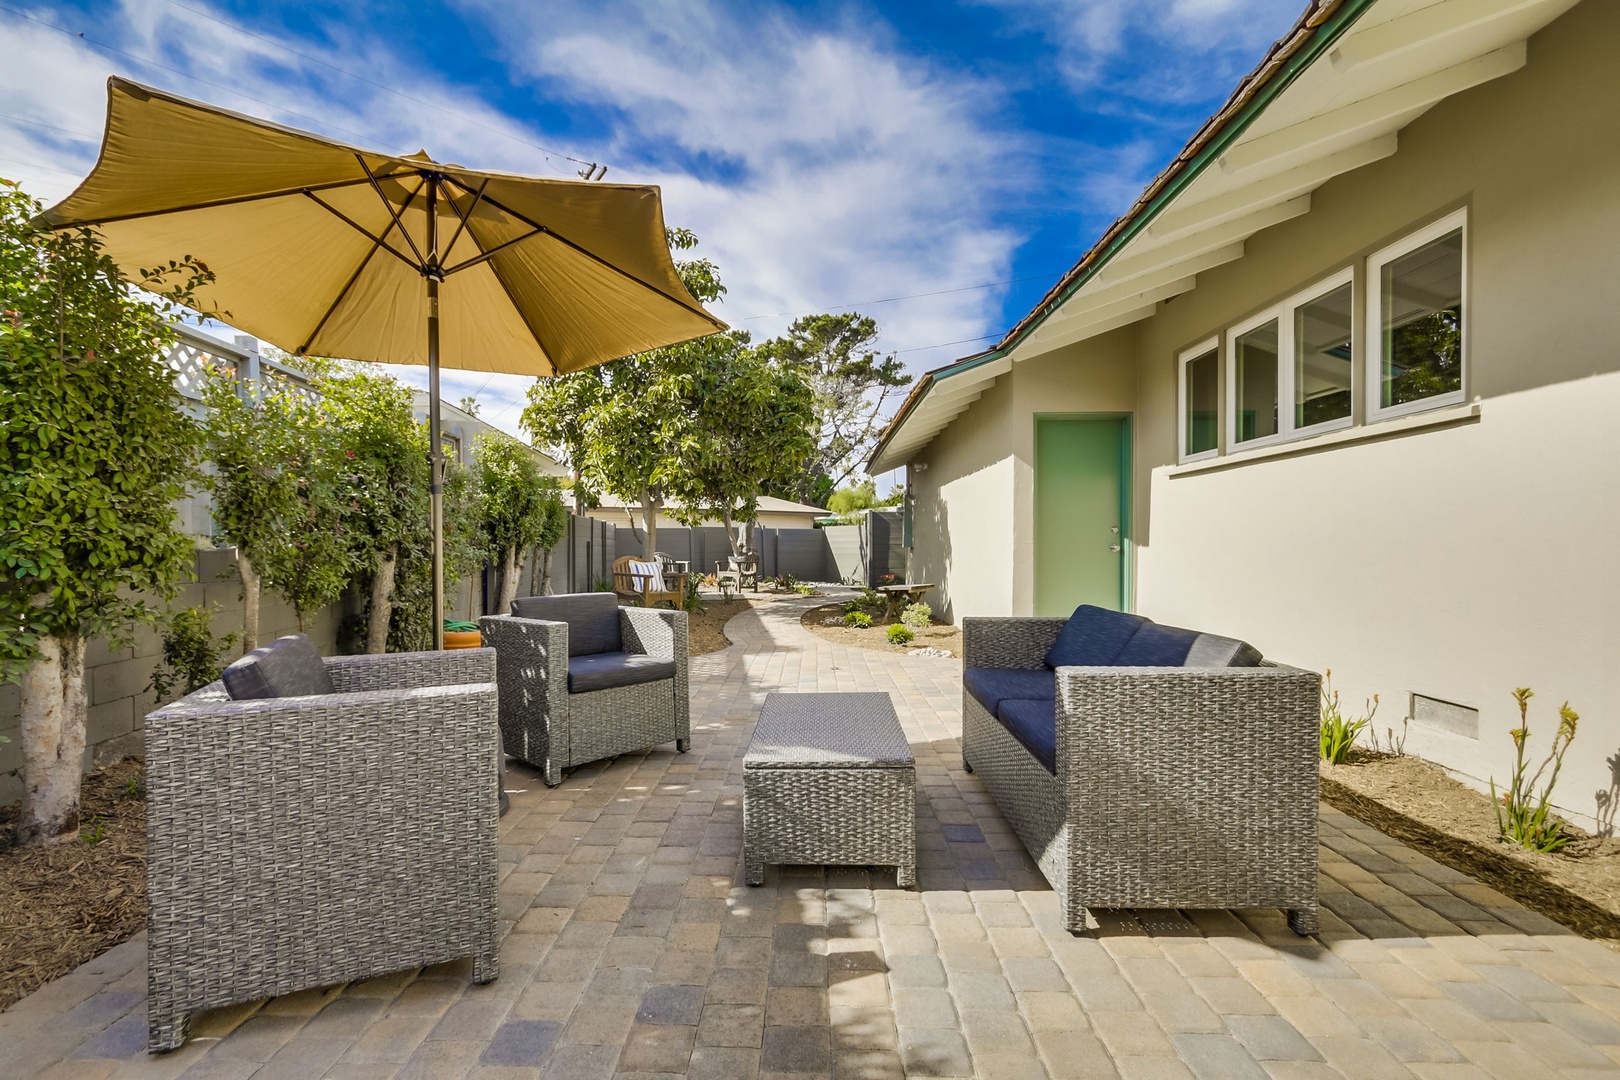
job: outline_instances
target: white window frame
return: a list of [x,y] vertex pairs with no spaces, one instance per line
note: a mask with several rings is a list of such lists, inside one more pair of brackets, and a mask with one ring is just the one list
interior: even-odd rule
[[[1355,391],[1356,367],[1356,355],[1362,346],[1353,315],[1355,298],[1354,267],[1349,266],[1286,301],[1288,345],[1284,366],[1287,408],[1287,423],[1284,428],[1291,438],[1300,438],[1350,427],[1354,420],[1353,400]],[[1294,340],[1294,315],[1298,308],[1346,285],[1351,287],[1351,393],[1352,407],[1350,415],[1340,418],[1302,427],[1296,426],[1297,390],[1295,369],[1297,344]]]
[[[1299,307],[1348,284],[1352,287],[1352,311],[1354,302],[1354,267],[1350,266],[1319,280],[1263,311],[1234,325],[1226,331],[1226,393],[1225,424],[1228,453],[1235,453],[1346,428],[1353,424],[1354,415],[1303,427],[1295,424],[1296,398],[1294,315]],[[1277,323],[1277,362],[1278,430],[1274,434],[1239,442],[1237,370],[1237,338],[1273,320]],[[1352,324],[1352,357],[1361,346]],[[1353,371],[1351,392],[1355,392]]]
[[1177,426],[1178,462],[1184,463],[1204,460],[1218,456],[1222,452],[1219,415],[1220,405],[1217,401],[1216,445],[1209,450],[1191,454],[1186,453],[1187,440],[1188,401],[1186,380],[1188,363],[1214,352],[1217,372],[1217,390],[1219,394],[1221,362],[1220,339],[1217,334],[1177,354],[1178,391],[1177,396]]
[[[1470,386],[1469,341],[1471,336],[1468,327],[1471,312],[1470,289],[1470,232],[1466,207],[1436,221],[1369,256],[1366,261],[1366,300],[1362,373],[1366,386],[1367,423],[1372,423],[1466,402]],[[1460,228],[1462,235],[1461,272],[1462,313],[1461,390],[1388,407],[1381,406],[1383,355],[1381,270],[1387,264]]]
[[[1286,438],[1287,426],[1283,406],[1286,399],[1282,368],[1291,332],[1283,317],[1286,309],[1283,305],[1276,305],[1229,328],[1225,337],[1226,375],[1225,381],[1226,401],[1225,408],[1226,448],[1229,453],[1236,453],[1281,442]],[[1278,430],[1272,434],[1244,441],[1240,440],[1237,374],[1237,339],[1272,320],[1277,322],[1278,362],[1277,383],[1278,409]]]

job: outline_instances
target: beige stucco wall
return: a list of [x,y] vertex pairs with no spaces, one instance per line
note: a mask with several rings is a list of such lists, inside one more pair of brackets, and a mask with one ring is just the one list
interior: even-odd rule
[[[1480,708],[1479,740],[1413,724],[1407,747],[1480,784],[1511,767],[1512,688],[1528,684],[1539,692],[1531,716],[1536,746],[1555,728],[1556,705],[1568,698],[1585,719],[1559,785],[1559,804],[1588,822],[1598,809],[1597,792],[1619,791],[1620,713],[1620,432],[1620,139],[1619,5],[1588,0],[1533,38],[1524,70],[1445,101],[1402,131],[1397,155],[1332,181],[1314,193],[1311,213],[1251,237],[1243,260],[1199,275],[1197,287],[1133,329],[1020,363],[924,450],[921,460],[957,463],[919,477],[916,544],[921,565],[975,568],[975,586],[953,579],[953,616],[1030,610],[1033,543],[1030,450],[1035,412],[1132,410],[1135,436],[1134,518],[1136,610],[1162,621],[1246,637],[1280,660],[1333,671],[1346,700],[1381,695],[1380,726],[1399,725],[1412,691]],[[1345,266],[1356,266],[1357,327],[1363,325],[1361,263],[1368,253],[1461,206],[1469,209],[1468,392],[1479,413],[1447,424],[1202,472],[1176,468],[1176,353]],[[929,536],[930,484],[955,475],[938,489],[950,499],[949,536]],[[989,517],[1009,479],[1016,543]]]
[[[1620,528],[1620,193],[1620,79],[1612,57],[1620,41],[1620,5],[1587,2],[1531,39],[1527,68],[1440,104],[1401,132],[1398,154],[1319,188],[1310,214],[1253,237],[1244,260],[1199,276],[1198,287],[1142,326],[1138,441],[1151,497],[1140,501],[1137,609],[1153,618],[1244,636],[1278,659],[1333,672],[1348,700],[1381,694],[1380,724],[1400,725],[1413,691],[1480,708],[1479,739],[1413,724],[1408,747],[1480,783],[1510,769],[1515,686],[1537,689],[1530,724],[1540,746],[1556,727],[1556,706],[1567,698],[1586,718],[1558,788],[1561,805],[1588,819],[1618,776],[1605,760],[1620,749],[1620,562],[1615,557]],[[1470,281],[1465,307],[1469,393],[1480,409],[1477,420],[1194,475],[1174,475],[1176,351],[1461,204],[1470,207]]]
[[909,581],[934,583],[937,589],[929,598],[939,616],[957,623],[963,615],[1012,615],[1013,563],[1009,555],[1014,534],[1013,392],[1005,377],[994,385],[948,428],[949,438],[939,437],[912,463],[911,482],[915,488],[913,543],[908,570]]

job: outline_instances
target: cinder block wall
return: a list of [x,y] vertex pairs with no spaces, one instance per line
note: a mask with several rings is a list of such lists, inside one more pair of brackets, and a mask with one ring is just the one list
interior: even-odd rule
[[[144,717],[161,703],[147,688],[161,653],[160,632],[150,627],[140,627],[126,646],[115,650],[102,638],[88,645],[86,661],[88,706],[84,768],[86,772],[142,751]],[[213,628],[217,636],[241,631],[244,607],[234,548],[198,549],[196,581],[184,587],[169,608],[214,606]],[[0,744],[0,806],[21,798],[20,689],[16,684],[0,685],[0,733],[11,740]],[[350,596],[308,620],[305,629],[325,655],[337,652],[338,629],[345,615],[363,611],[363,600]],[[299,630],[295,611],[278,597],[267,593],[260,604],[260,642]],[[239,644],[229,656],[241,655]]]

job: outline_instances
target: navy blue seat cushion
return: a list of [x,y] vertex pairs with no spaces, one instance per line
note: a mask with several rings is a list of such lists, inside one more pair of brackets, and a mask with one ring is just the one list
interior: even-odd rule
[[326,666],[313,642],[304,633],[282,637],[245,655],[225,668],[221,678],[227,693],[233,700],[263,699],[334,694],[335,688]]
[[584,693],[664,680],[672,680],[676,673],[675,661],[638,654],[615,652],[571,656],[568,665],[568,693]]
[[1080,605],[1069,618],[1059,636],[1044,658],[1047,666],[1054,668],[1062,666],[1105,666],[1118,663],[1117,658],[1137,632],[1148,620],[1133,614],[1113,611],[1090,605]]
[[996,715],[999,722],[1050,773],[1056,775],[1055,719],[1056,703],[1054,698],[1040,699],[1009,699],[1003,701]]
[[996,715],[1002,702],[1011,699],[1028,699],[1055,700],[1055,673],[1048,668],[1037,669],[969,668],[963,674],[964,688],[992,715]]
[[569,657],[620,652],[622,648],[618,599],[611,591],[516,598],[511,603],[511,614],[515,617],[538,620],[564,622],[569,625]]

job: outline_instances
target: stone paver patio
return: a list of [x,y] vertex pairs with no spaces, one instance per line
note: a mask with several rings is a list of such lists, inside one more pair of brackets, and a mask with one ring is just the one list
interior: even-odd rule
[[[1329,808],[1322,809],[1322,935],[1296,938],[1276,912],[1101,913],[1096,935],[1077,939],[1060,930],[1056,899],[975,779],[962,771],[958,747],[960,662],[844,649],[805,633],[796,620],[815,600],[783,602],[732,620],[733,648],[693,660],[693,750],[684,756],[667,749],[578,770],[550,791],[531,770],[510,769],[514,807],[502,823],[502,912],[509,925],[498,983],[471,987],[468,964],[455,964],[199,1015],[190,1044],[168,1056],[145,1055],[144,936],[117,948],[0,1013],[0,1077],[384,1077],[828,1076],[1426,1078],[1596,1076],[1620,1071],[1620,958]],[[888,690],[918,758],[920,889],[897,891],[891,872],[773,868],[762,889],[740,885],[741,757],[765,693],[771,690]]]

